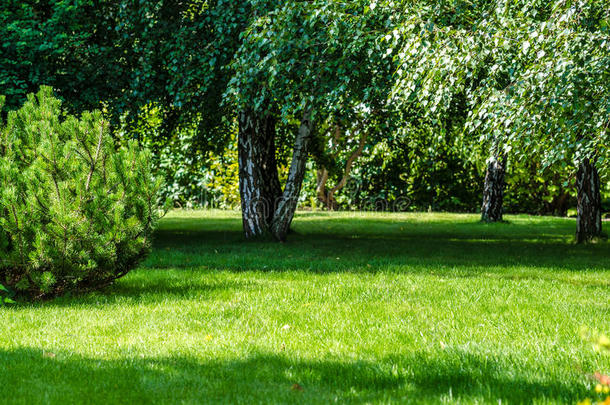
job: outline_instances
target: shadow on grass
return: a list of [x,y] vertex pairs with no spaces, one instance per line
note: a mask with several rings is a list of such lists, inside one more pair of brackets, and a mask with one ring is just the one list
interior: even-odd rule
[[128,277],[99,291],[89,292],[81,294],[61,296],[48,301],[25,302],[10,306],[6,310],[18,310],[36,307],[58,307],[79,305],[94,306],[111,305],[116,303],[145,305],[151,303],[157,303],[169,300],[194,299],[201,300],[214,299],[223,294],[233,294],[235,290],[243,291],[253,288],[260,288],[255,280],[236,281],[225,278],[201,277],[201,270],[191,270],[185,269],[177,273],[171,273],[160,271],[150,271],[133,273]]
[[[610,279],[596,275],[608,271],[609,243],[581,246],[568,242],[573,224],[568,221],[537,219],[535,225],[519,223],[487,225],[474,221],[396,221],[391,218],[341,218],[331,217],[321,220],[300,219],[296,224],[297,233],[292,234],[288,243],[244,241],[238,218],[172,218],[163,222],[157,233],[153,251],[142,267],[144,271],[133,272],[126,278],[102,291],[71,297],[61,297],[48,302],[18,305],[17,308],[42,305],[70,306],[76,303],[90,305],[126,302],[146,303],[185,298],[206,299],[243,289],[257,288],[255,279],[240,282],[213,275],[218,272],[260,271],[264,272],[301,271],[311,273],[367,273],[388,272],[431,275],[441,277],[465,278],[485,276],[511,280],[543,280],[571,284],[595,294],[597,290],[610,288]],[[591,277],[569,277],[569,272],[597,274]],[[562,276],[555,275],[556,269],[565,272]],[[177,272],[156,271],[175,268]],[[321,233],[320,228],[329,228]]]
[[220,403],[328,403],[333,401],[358,403],[383,402],[436,403],[449,396],[469,401],[529,403],[539,400],[574,401],[585,396],[584,386],[575,375],[570,383],[553,381],[553,376],[547,375],[532,379],[536,372],[522,364],[507,363],[507,359],[476,355],[460,352],[448,355],[416,353],[408,357],[386,358],[374,363],[366,361],[306,360],[268,353],[254,353],[243,359],[199,360],[187,357],[129,358],[118,360],[100,360],[67,353],[50,353],[32,347],[11,351],[0,351],[0,397],[18,399],[23,403],[40,403],[43,398],[45,403]]
[[286,244],[245,241],[239,227],[239,220],[234,218],[212,219],[208,225],[205,219],[173,218],[156,233],[155,248],[143,267],[152,268],[188,268],[201,267],[234,271],[249,270],[303,270],[317,272],[362,271],[369,272],[393,270],[412,272],[445,269],[464,274],[484,269],[491,272],[508,267],[551,268],[572,271],[605,271],[609,269],[607,263],[610,252],[608,242],[582,246],[572,243],[573,221],[557,219],[536,219],[533,223],[521,222],[506,224],[485,224],[467,220],[449,220],[425,221],[407,220],[397,221],[391,218],[353,218],[337,217],[309,219],[305,217],[295,222],[295,232]]

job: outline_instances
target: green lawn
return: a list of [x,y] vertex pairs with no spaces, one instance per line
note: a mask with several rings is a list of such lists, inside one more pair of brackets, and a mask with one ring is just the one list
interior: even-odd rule
[[13,404],[130,403],[386,403],[571,403],[591,395],[592,383],[585,374],[598,370],[610,373],[610,355],[599,354],[578,334],[581,327],[610,332],[610,243],[581,246],[572,243],[575,220],[508,215],[509,224],[478,224],[478,216],[447,214],[355,214],[299,213],[287,244],[242,241],[238,212],[177,211],[162,221],[153,252],[140,268],[102,292],[0,309],[0,402]]

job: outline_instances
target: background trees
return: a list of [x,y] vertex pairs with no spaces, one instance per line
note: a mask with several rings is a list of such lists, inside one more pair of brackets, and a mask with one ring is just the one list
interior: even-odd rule
[[[373,208],[376,200],[401,201],[397,209],[476,210],[482,198],[482,219],[492,221],[501,220],[503,210],[566,214],[580,189],[579,240],[600,233],[605,180],[608,103],[608,11],[601,1],[507,1],[501,0],[304,2],[203,0],[135,2],[119,1],[49,2],[8,0],[0,5],[3,54],[0,58],[0,87],[6,95],[9,110],[21,105],[24,94],[45,83],[54,86],[70,112],[102,106],[117,137],[137,137],[152,148],[154,164],[168,179],[165,193],[182,206],[201,203],[210,196],[234,205],[238,183],[246,236],[269,234],[284,240],[297,205],[314,198],[327,208]],[[230,181],[215,181],[220,176],[238,176]]]
[[[256,15],[245,32],[234,62],[235,76],[231,81],[229,89],[240,112],[240,147],[242,212],[247,236],[256,236],[270,231],[279,240],[285,239],[299,198],[310,143],[317,126],[329,120],[329,114],[356,106],[371,115],[375,103],[382,104],[386,101],[378,81],[388,77],[391,71],[390,64],[382,59],[382,49],[377,40],[380,32],[387,27],[389,13],[371,13],[368,2],[309,2],[290,2],[268,8],[264,14]],[[273,127],[276,120],[288,126],[299,127],[294,133],[291,164],[283,191],[277,187],[274,154],[267,151],[272,147]],[[370,62],[362,65],[363,59]]]
[[554,3],[540,19],[533,21],[526,20],[500,31],[503,36],[511,38],[512,44],[519,49],[518,58],[521,68],[515,71],[507,88],[490,93],[478,114],[488,132],[505,133],[506,143],[522,160],[534,155],[542,156],[543,163],[550,165],[571,160],[577,169],[578,215],[576,238],[581,242],[601,235],[601,199],[599,169],[606,170],[610,103],[609,94],[610,33],[608,29],[610,10],[601,3],[580,1],[573,2],[559,1]]
[[72,111],[81,111],[100,106],[102,102],[116,101],[122,97],[122,93],[128,86],[126,81],[131,70],[130,60],[125,57],[124,38],[116,27],[120,3],[105,1],[60,2],[25,0],[7,0],[0,3],[0,36],[1,40],[0,65],[0,93],[7,96],[7,109],[16,109],[24,102],[27,94],[38,91],[40,84],[52,85],[66,102],[65,106]]
[[482,2],[472,9],[456,10],[455,17],[448,21],[442,18],[442,10],[434,10],[432,19],[427,8],[415,16],[408,13],[394,44],[402,47],[397,57],[403,64],[397,92],[409,103],[413,99],[431,115],[440,109],[444,115],[453,101],[464,96],[468,107],[468,115],[464,125],[471,137],[481,133],[480,140],[490,144],[491,156],[488,162],[482,214],[484,220],[501,220],[502,193],[508,154],[524,160],[538,155],[545,166],[576,160],[579,201],[577,240],[584,241],[601,234],[601,198],[596,163],[605,161],[607,138],[608,112],[608,9],[598,2],[512,2]]

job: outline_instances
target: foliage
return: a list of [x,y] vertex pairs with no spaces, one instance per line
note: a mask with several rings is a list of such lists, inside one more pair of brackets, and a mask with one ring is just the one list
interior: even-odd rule
[[456,98],[463,97],[467,104],[465,128],[474,146],[484,144],[511,154],[517,159],[526,160],[539,155],[544,166],[560,165],[562,171],[575,161],[596,158],[600,169],[606,168],[606,155],[608,116],[610,109],[608,66],[610,62],[609,11],[604,1],[526,1],[459,1],[458,5],[477,5],[448,19],[439,9],[451,10],[451,5],[440,2],[438,8],[423,8],[417,13],[406,13],[394,36],[388,37],[389,51],[401,64],[394,96],[404,104],[422,109],[422,113],[435,122],[446,113]]
[[[430,209],[434,211],[476,212],[480,209],[482,188],[486,156],[475,153],[459,134],[444,132],[437,127],[428,125],[414,125],[406,123],[402,129],[384,133],[384,138],[373,143],[356,163],[345,188],[337,194],[338,209],[392,210],[424,211]],[[569,208],[575,206],[574,181],[571,165],[564,169],[557,165],[545,169],[541,160],[537,155],[527,161],[511,160],[508,167],[505,195],[505,211],[511,213],[524,213],[565,216]],[[315,198],[315,174],[309,183],[305,183],[304,192],[309,198]],[[344,164],[339,158],[332,162],[338,165]]]
[[541,154],[547,164],[560,163],[566,165],[566,157],[578,162],[593,158],[600,169],[607,169],[607,153],[610,104],[610,26],[610,11],[604,1],[567,1],[563,0],[553,3],[551,13],[538,21],[524,20],[517,29],[503,30],[500,35],[510,36],[520,51],[517,58],[523,66],[514,75],[509,86],[501,91],[492,92],[475,115],[484,122],[484,127],[491,132],[498,132],[500,126],[509,131],[506,142],[524,159],[533,154]]
[[[380,82],[391,75],[391,64],[378,57],[382,49],[377,42],[378,34],[391,16],[386,12],[370,13],[368,1],[326,1],[316,0],[311,2],[256,2],[260,8],[263,3],[266,7],[259,9],[242,35],[242,41],[232,64],[234,75],[229,83],[228,94],[238,107],[252,107],[258,111],[280,109],[280,116],[286,119],[292,116],[300,117],[301,112],[312,109],[316,115],[324,109],[337,110],[341,104],[352,106],[361,103],[379,102],[384,91],[389,89]],[[278,105],[265,105],[271,99]],[[321,122],[326,118],[323,114],[317,121]]]
[[0,133],[0,251],[0,281],[22,295],[41,297],[103,286],[126,274],[144,257],[150,246],[151,234],[159,215],[157,194],[162,182],[151,178],[150,152],[142,151],[134,141],[116,149],[106,123],[99,112],[85,113],[79,118],[63,115],[60,101],[53,97],[51,88],[43,86],[36,96],[30,94],[23,107],[10,113]]
[[14,292],[5,287],[4,285],[0,284],[0,307],[2,307],[11,304],[15,304],[16,302],[11,298],[14,297]]
[[210,179],[207,184],[207,188],[214,200],[207,202],[207,206],[229,209],[238,208],[240,203],[239,188],[239,175],[237,143],[235,132],[230,142],[225,149],[222,154],[212,154],[208,160]]
[[110,103],[121,98],[130,78],[131,59],[125,57],[124,37],[116,25],[116,17],[120,7],[119,2],[86,0],[76,2],[69,1],[7,0],[0,2],[0,35],[2,39],[0,57],[0,94],[7,95],[7,109],[12,110],[19,108],[26,99],[27,94],[38,90],[40,85],[51,85],[58,90],[58,96],[63,99],[68,110],[79,112],[89,109],[101,107],[103,102]]
[[[336,195],[341,206],[362,206],[377,199],[409,199],[410,208],[469,211],[479,209],[481,170],[490,153],[510,153],[505,206],[509,212],[565,213],[565,200],[572,202],[574,161],[582,156],[595,156],[602,173],[607,166],[608,82],[608,10],[603,1],[397,0],[279,2],[275,0],[209,0],[128,2],[116,1],[43,2],[7,0],[0,4],[0,87],[8,96],[8,109],[16,109],[40,83],[53,84],[69,112],[102,106],[111,124],[126,138],[136,136],[152,150],[155,170],[167,180],[162,194],[183,207],[198,205],[234,208],[237,204],[235,116],[239,109],[268,110],[284,119],[278,123],[277,150],[279,165],[288,167],[292,141],[302,112],[311,107],[315,120],[315,137],[311,155],[316,169],[327,168],[335,185],[343,178],[345,165],[361,131],[368,136],[362,157],[355,162],[347,187]],[[315,173],[309,173],[301,199],[315,198]],[[338,123],[352,131],[332,147],[332,127]]]
[[521,161],[513,158],[510,163],[507,174],[504,200],[505,212],[519,212],[542,215],[567,216],[569,208],[576,206],[576,198],[575,179],[573,165],[545,167],[542,159],[538,156],[534,156],[530,159]]
[[[52,85],[68,111],[77,113],[96,108],[104,108],[112,127],[118,127],[123,119],[133,123],[152,102],[161,112],[163,128],[162,135],[169,135],[175,127],[199,123],[198,143],[212,149],[227,140],[224,116],[231,114],[221,102],[229,75],[223,72],[237,46],[237,39],[249,10],[249,3],[223,0],[155,1],[128,1],[92,0],[70,1],[7,0],[0,2],[0,94],[6,94],[8,110],[17,109],[25,100],[26,94],[37,90],[40,85]],[[206,115],[206,121],[197,119],[202,112]]]
[[[577,405],[606,405],[610,404],[610,377],[599,372],[595,372],[591,377],[595,383],[594,392],[595,390],[594,399],[587,398],[583,401],[579,401]],[[584,328],[580,333],[589,340],[593,342],[595,349],[606,354],[610,353],[610,339],[604,334],[592,334]]]
[[419,127],[406,124],[403,130],[388,140],[377,143],[363,160],[352,185],[358,187],[352,191],[357,200],[356,207],[378,206],[383,200],[387,210],[422,210],[475,212],[480,205],[481,185],[481,169],[470,160],[466,158],[464,149],[450,133],[437,133],[433,128],[424,126]]
[[[142,109],[137,121],[129,123],[124,121],[118,135],[122,139],[128,139],[134,134],[138,134],[141,144],[152,150],[152,161],[153,171],[165,180],[160,192],[163,199],[168,199],[176,207],[190,208],[197,207],[236,208],[239,204],[239,194],[238,163],[236,142],[237,130],[235,123],[231,124],[227,144],[221,143],[222,148],[211,149],[200,143],[201,138],[198,131],[199,126],[198,122],[182,125],[172,130],[169,136],[163,134],[163,119],[161,111],[156,105],[150,105]],[[203,116],[196,119],[203,120]]]

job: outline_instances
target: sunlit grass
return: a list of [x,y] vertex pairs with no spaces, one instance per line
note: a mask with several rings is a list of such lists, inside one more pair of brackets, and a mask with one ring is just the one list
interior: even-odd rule
[[591,344],[579,336],[580,326],[610,332],[610,245],[606,242],[581,247],[572,243],[575,220],[521,216],[508,217],[509,224],[481,225],[475,215],[433,214],[371,214],[308,212],[299,214],[287,244],[242,241],[239,212],[174,211],[162,221],[154,250],[142,267],[102,292],[36,304],[0,309],[0,398],[11,403],[292,403],[296,402],[493,403],[570,403],[589,395],[591,384],[585,373],[597,370],[610,372],[610,358],[594,351]]

